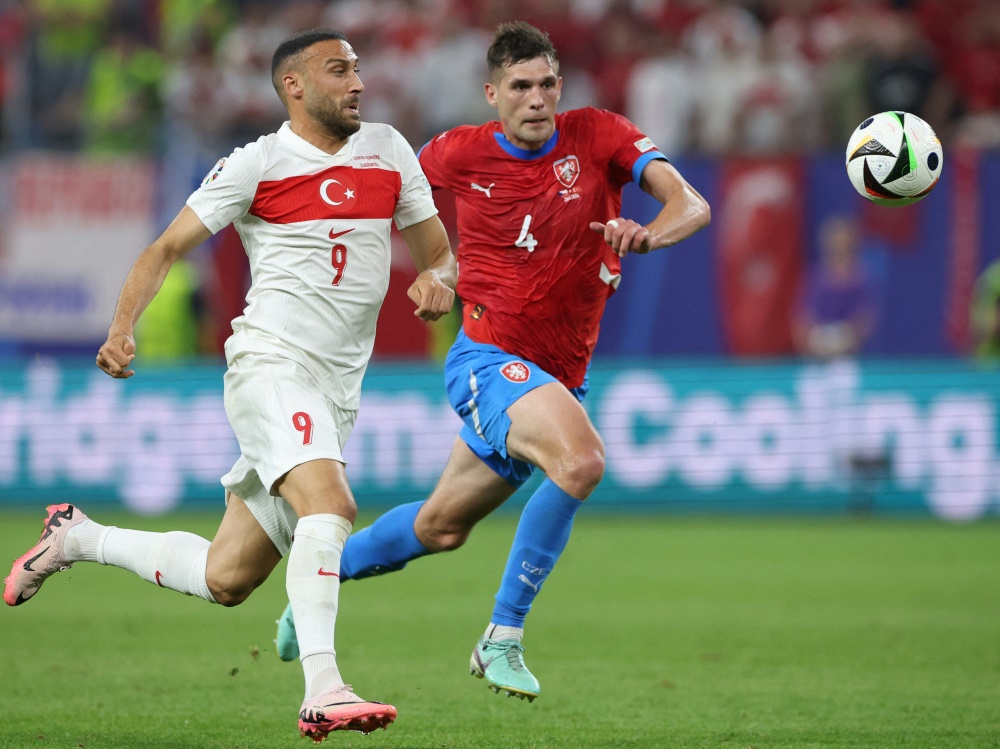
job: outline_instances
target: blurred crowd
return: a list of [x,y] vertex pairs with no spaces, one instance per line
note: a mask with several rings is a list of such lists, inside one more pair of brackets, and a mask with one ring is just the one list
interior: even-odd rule
[[1000,147],[1000,2],[993,0],[417,0],[0,0],[0,154],[27,149],[67,150],[97,153],[153,153],[179,163],[208,161],[273,129],[285,116],[268,78],[270,59],[277,44],[294,31],[325,25],[345,32],[361,58],[364,119],[393,123],[416,148],[433,134],[454,125],[493,119],[482,94],[485,49],[498,22],[520,18],[546,29],[561,53],[565,108],[593,105],[621,112],[638,124],[666,154],[779,154],[842,148],[854,127],[874,111],[905,110],[927,119],[947,142]]

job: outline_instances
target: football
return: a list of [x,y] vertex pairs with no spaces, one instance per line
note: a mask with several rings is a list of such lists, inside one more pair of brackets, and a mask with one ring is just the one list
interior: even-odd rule
[[904,206],[917,202],[930,193],[939,180],[943,164],[943,152],[941,144],[933,129],[923,120],[910,113],[889,111],[880,113],[868,118],[857,127],[850,137],[846,152],[846,165],[849,179],[859,194],[877,204],[891,206]]

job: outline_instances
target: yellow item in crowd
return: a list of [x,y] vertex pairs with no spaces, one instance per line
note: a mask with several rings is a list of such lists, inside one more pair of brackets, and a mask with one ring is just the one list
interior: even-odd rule
[[136,355],[143,361],[186,358],[199,354],[199,320],[197,299],[198,281],[197,271],[191,263],[183,260],[175,263],[168,273],[160,290],[143,313],[135,329]]

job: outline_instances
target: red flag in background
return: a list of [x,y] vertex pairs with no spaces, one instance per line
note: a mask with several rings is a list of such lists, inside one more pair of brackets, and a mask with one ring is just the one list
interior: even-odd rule
[[971,348],[970,325],[970,310],[972,294],[978,271],[979,258],[981,206],[978,186],[981,155],[977,150],[966,148],[957,150],[952,155],[953,183],[952,197],[953,203],[949,243],[949,275],[945,314],[948,338],[959,353],[967,353]]
[[721,317],[728,350],[738,356],[784,356],[794,352],[791,320],[804,262],[804,179],[800,159],[769,160],[730,160],[722,165],[719,206],[715,214],[721,217],[717,240]]

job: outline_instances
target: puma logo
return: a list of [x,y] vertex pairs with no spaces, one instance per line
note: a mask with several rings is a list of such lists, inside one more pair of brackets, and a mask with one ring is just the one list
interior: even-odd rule
[[471,189],[480,191],[484,193],[488,197],[486,198],[491,198],[490,191],[495,184],[496,183],[492,183],[487,187],[483,187],[475,183],[470,184]]
[[524,574],[518,576],[519,580],[531,588],[537,593],[541,582],[540,580],[537,584],[530,581]]

